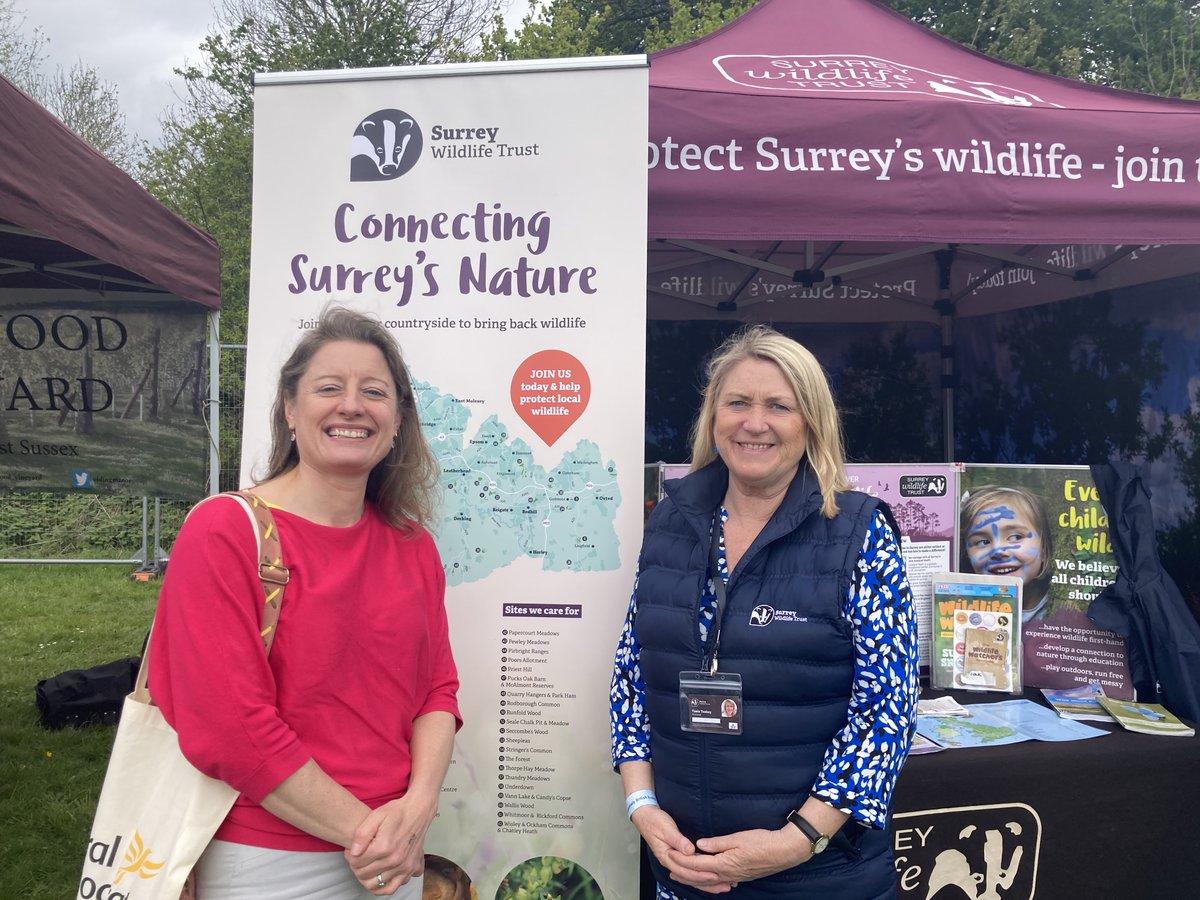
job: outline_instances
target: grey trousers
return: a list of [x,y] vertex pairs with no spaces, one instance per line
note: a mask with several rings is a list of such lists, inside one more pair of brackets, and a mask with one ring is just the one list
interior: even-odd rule
[[[196,866],[197,900],[375,900],[378,896],[364,889],[354,876],[341,852],[313,852],[276,850],[213,840]],[[395,900],[421,900],[423,877],[416,877],[389,896]]]

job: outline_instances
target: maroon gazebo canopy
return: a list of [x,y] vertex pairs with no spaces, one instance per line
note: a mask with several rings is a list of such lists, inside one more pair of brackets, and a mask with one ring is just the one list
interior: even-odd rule
[[9,81],[0,79],[0,291],[43,289],[122,292],[132,295],[171,295],[213,309],[220,308],[219,257],[217,244],[210,236],[181,219]]
[[949,300],[957,314],[980,313],[1200,270],[1200,251],[1200,240],[1200,104],[1096,87],[1011,65],[965,49],[871,0],[763,0],[738,20],[700,40],[655,54],[651,64],[649,210],[651,315],[666,318],[718,317],[936,321],[935,303]]

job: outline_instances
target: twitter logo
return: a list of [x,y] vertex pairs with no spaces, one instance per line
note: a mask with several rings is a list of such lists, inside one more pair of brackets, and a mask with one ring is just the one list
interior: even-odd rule
[[71,473],[71,486],[76,489],[89,489],[93,487],[92,479],[90,473],[85,470],[76,470]]

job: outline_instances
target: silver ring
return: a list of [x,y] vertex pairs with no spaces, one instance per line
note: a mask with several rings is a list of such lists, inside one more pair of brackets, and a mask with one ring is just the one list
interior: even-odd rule
[[377,886],[380,888],[384,888],[387,883],[382,872],[377,875]]

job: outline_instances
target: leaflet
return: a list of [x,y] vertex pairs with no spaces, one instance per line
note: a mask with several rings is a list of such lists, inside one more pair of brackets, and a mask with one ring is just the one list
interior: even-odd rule
[[934,688],[1003,691],[1011,694],[1021,692],[1021,580],[1017,577],[943,572],[933,576],[933,600],[937,618],[934,634],[931,667],[931,683]]

